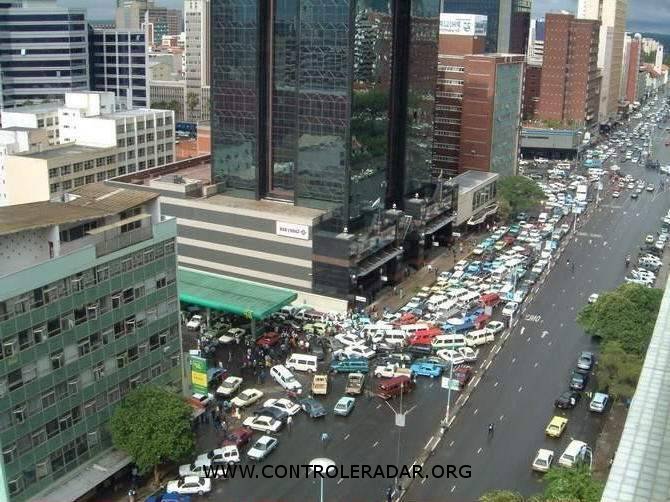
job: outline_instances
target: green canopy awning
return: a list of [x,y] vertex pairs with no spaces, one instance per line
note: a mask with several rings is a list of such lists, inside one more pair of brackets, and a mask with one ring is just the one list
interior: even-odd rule
[[283,307],[293,302],[298,296],[295,292],[285,289],[267,286],[239,279],[232,278],[197,270],[179,267],[178,272],[178,284],[180,300],[186,303],[243,316],[257,320],[262,320]]

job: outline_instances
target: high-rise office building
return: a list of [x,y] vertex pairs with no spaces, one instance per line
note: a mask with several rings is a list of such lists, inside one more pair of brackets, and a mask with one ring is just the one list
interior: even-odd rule
[[144,108],[149,107],[149,95],[147,81],[147,45],[144,31],[106,29],[91,29],[89,34],[91,61],[91,89],[97,91],[109,91],[114,93],[117,98],[116,102],[121,109]]
[[0,208],[0,331],[3,340],[0,355],[0,449],[0,499],[6,502],[78,500],[132,461],[125,453],[112,449],[107,423],[119,401],[133,389],[147,383],[169,386],[181,392],[181,349],[179,325],[179,304],[176,281],[176,220],[161,217],[157,194],[97,184],[74,190],[61,202],[48,201]]
[[185,60],[186,73],[185,77],[190,87],[197,87],[210,84],[210,0],[185,0],[184,4]]
[[35,3],[18,0],[8,3],[0,3],[0,108],[24,104],[61,99],[65,92],[73,90],[88,90],[89,84],[88,57],[88,30],[85,10],[58,7],[55,0],[46,0]]
[[519,143],[519,135],[524,69],[524,56],[520,55],[489,53],[483,54],[486,32],[486,18],[482,16],[459,14],[441,14],[440,33],[440,51],[438,69],[435,114],[435,139],[433,143],[433,161],[436,174],[451,176],[470,170],[497,172],[502,176],[516,173]]
[[602,78],[597,65],[600,22],[595,20],[577,19],[570,13],[551,13],[546,15],[545,48],[541,79],[540,97],[537,110],[537,117],[541,119],[592,126],[598,123],[599,96]]
[[178,36],[183,30],[184,25],[182,11],[175,9],[168,9],[164,7],[155,6],[150,1],[144,15],[142,23],[152,25],[153,36],[153,40],[148,40],[148,43],[155,45],[160,45],[162,40],[163,36]]
[[635,34],[630,43],[629,56],[627,63],[627,71],[625,93],[625,100],[632,105],[637,99],[637,91],[639,70],[641,63],[641,41],[642,37],[639,33]]
[[605,124],[616,119],[620,95],[622,64],[622,54],[624,50],[625,25],[626,21],[628,0],[578,0],[578,18],[600,21],[598,65],[602,73],[602,81],[600,94],[599,115],[600,123]]
[[[221,192],[233,196],[315,209],[323,212],[312,236],[312,290],[321,293],[365,297],[398,272],[398,257],[404,253],[400,246],[412,221],[420,228],[449,210],[445,193],[431,178],[431,151],[440,0],[408,1],[317,0],[309,2],[290,1],[275,5],[257,0],[212,0],[212,175]],[[402,209],[417,216],[404,219]],[[433,234],[438,228],[422,233]]]
[[533,0],[443,0],[443,12],[448,13],[483,15],[487,17],[486,52],[497,52],[502,53],[525,54],[527,49],[530,24],[530,14]]
[[153,2],[146,0],[117,0],[117,5],[115,15],[115,28],[121,30],[140,30],[145,20],[145,15],[148,8]]

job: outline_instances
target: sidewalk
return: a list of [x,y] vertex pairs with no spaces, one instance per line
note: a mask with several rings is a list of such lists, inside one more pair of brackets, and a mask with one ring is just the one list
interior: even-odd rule
[[[479,234],[474,234],[460,241],[454,246],[450,248],[444,248],[440,254],[428,261],[426,265],[402,281],[394,288],[388,288],[372,303],[368,306],[367,311],[383,312],[385,307],[394,313],[400,308],[423,287],[430,287],[435,283],[440,272],[450,270],[459,261],[469,255],[486,232]],[[432,267],[432,271],[428,271],[428,264]],[[461,243],[463,248],[462,253],[459,248]]]

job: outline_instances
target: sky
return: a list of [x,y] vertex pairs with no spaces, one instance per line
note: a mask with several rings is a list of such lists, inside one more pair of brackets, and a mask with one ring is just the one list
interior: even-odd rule
[[[670,0],[628,0],[628,31],[650,32],[670,34]],[[60,5],[76,7],[87,7],[89,19],[104,19],[109,20],[114,18],[114,7],[116,3],[114,0],[57,0]],[[533,17],[542,17],[544,13],[563,9],[575,11],[577,0],[533,0]],[[158,5],[174,8],[183,8],[183,0],[157,0]]]

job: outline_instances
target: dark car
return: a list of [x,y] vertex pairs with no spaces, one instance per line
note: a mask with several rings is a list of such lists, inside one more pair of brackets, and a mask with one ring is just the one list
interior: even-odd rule
[[222,444],[222,446],[226,446],[233,445],[238,447],[238,449],[245,445],[249,442],[253,435],[253,430],[247,427],[240,427],[229,431],[226,435]]
[[556,400],[554,404],[556,408],[565,409],[569,409],[575,407],[581,398],[581,393],[571,390],[569,390],[562,393]]
[[318,361],[324,361],[325,359],[326,354],[326,350],[322,342],[316,342],[318,343],[314,343],[311,347],[311,354],[315,356],[316,356]]
[[465,365],[459,366],[453,369],[453,378],[459,381],[460,387],[462,389],[464,388],[472,377],[472,367]]
[[428,356],[432,354],[432,346],[428,344],[417,344],[411,345],[405,351],[415,357],[424,357]]
[[584,370],[588,371],[592,370],[595,361],[594,354],[588,351],[582,351],[578,359],[577,364],[577,369]]
[[275,332],[267,332],[260,337],[256,340],[256,344],[261,347],[268,348],[278,344],[280,340],[280,335]]
[[322,417],[326,415],[326,409],[320,402],[315,399],[311,398],[303,398],[298,401],[298,403],[301,407],[308,415],[311,418],[317,418]]
[[162,488],[150,495],[144,502],[191,502],[191,496],[175,493],[168,493]]
[[580,391],[584,390],[588,382],[588,374],[576,370],[572,372],[570,383],[570,388],[576,390]]
[[269,416],[276,420],[280,421],[283,423],[285,423],[288,417],[288,413],[287,412],[274,407],[263,407],[254,411],[254,415],[262,415]]

